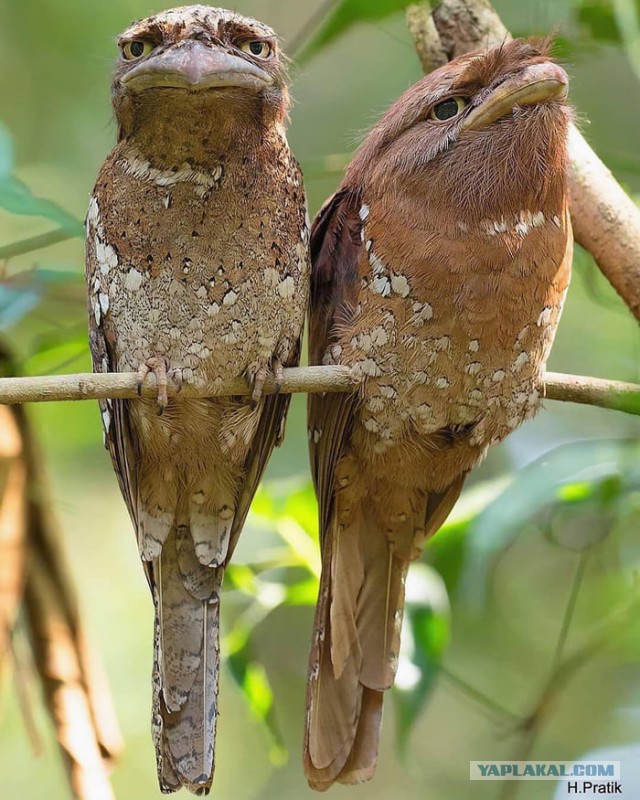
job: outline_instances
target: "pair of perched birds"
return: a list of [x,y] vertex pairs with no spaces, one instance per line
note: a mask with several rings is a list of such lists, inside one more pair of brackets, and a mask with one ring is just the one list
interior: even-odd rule
[[[310,304],[310,364],[346,364],[361,383],[353,394],[312,395],[309,400],[311,463],[320,509],[322,575],[309,668],[304,763],[309,784],[315,789],[370,779],[375,768],[384,692],[392,686],[397,665],[407,567],[451,511],[474,464],[540,407],[539,383],[559,319],[570,275],[572,240],[566,193],[567,76],[540,45],[519,40],[465,55],[419,81],[398,100],[363,142],[338,189],[309,228],[302,177],[284,136],[289,99],[285,58],[270,27],[225,10],[195,5],[171,10],[133,24],[122,36],[112,92],[119,140],[101,170],[86,218],[91,347],[96,371],[155,372],[159,400],[107,401],[101,406],[106,439],[131,517],[156,608],[153,725],[161,790],[208,793],[213,775],[219,663],[219,604],[222,579],[272,449],[282,438],[289,396],[262,394],[265,378],[299,362],[303,327]],[[200,399],[166,395],[168,378],[214,386],[242,374],[252,385],[251,403],[239,397]]]

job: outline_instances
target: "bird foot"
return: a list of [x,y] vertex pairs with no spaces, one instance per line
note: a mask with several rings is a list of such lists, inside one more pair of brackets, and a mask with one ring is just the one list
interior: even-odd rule
[[251,408],[255,411],[262,397],[265,382],[268,375],[268,371],[266,366],[262,366],[257,369],[253,375],[253,379],[249,382],[252,389],[250,400]]
[[274,375],[275,385],[275,393],[279,394],[282,388],[284,381],[284,367],[279,359],[274,359],[272,367]]
[[155,374],[157,389],[157,410],[158,416],[162,416],[168,404],[168,383],[170,378],[176,383],[178,393],[182,388],[182,371],[178,369],[173,369],[169,370],[167,360],[162,357],[154,357],[141,364],[137,373],[137,385],[138,395],[141,396],[143,384],[146,377],[149,373]]
[[265,383],[270,372],[273,374],[276,394],[280,392],[284,381],[284,369],[282,364],[278,359],[274,359],[272,363],[271,370],[266,366],[261,366],[257,368],[248,370],[248,382],[251,389],[250,403],[253,410],[255,409],[262,398]]

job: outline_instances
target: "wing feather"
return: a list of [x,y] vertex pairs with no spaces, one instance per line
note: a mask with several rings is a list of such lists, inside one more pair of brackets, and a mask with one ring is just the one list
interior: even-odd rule
[[[356,303],[358,280],[358,262],[362,246],[361,237],[362,224],[358,214],[358,198],[350,191],[344,190],[335,194],[320,211],[313,225],[311,235],[312,281],[311,286],[310,343],[309,360],[311,365],[333,362],[331,349],[335,344],[337,327],[351,320]],[[310,455],[312,472],[320,507],[321,537],[330,522],[335,467],[350,436],[354,410],[358,401],[357,393],[333,395],[310,395],[308,402],[308,421],[310,436]]]

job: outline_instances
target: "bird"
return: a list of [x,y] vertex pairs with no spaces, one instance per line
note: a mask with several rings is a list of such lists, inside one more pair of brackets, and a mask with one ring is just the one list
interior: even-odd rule
[[[87,212],[86,272],[92,358],[96,372],[136,372],[140,388],[151,372],[156,377],[157,397],[102,401],[101,413],[106,442],[132,522],[155,609],[152,726],[160,788],[166,794],[184,787],[199,796],[209,793],[213,776],[218,698],[220,595],[223,577],[272,449],[282,440],[289,396],[262,392],[269,375],[280,387],[284,368],[298,364],[309,295],[309,224],[302,174],[285,138],[290,101],[286,58],[271,27],[223,8],[194,5],[167,10],[132,24],[118,39],[119,52],[111,89],[118,141],[100,170]],[[203,399],[168,393],[168,385],[218,388],[241,375],[247,379],[252,396]]]
[[336,782],[353,785],[372,778],[376,764],[384,694],[393,684],[398,662],[407,569],[447,518],[460,494],[467,475],[484,457],[488,449],[535,415],[541,404],[540,384],[570,280],[573,240],[566,193],[567,133],[571,118],[566,71],[550,56],[550,41],[518,39],[469,53],[439,68],[408,89],[375,126],[357,150],[338,189],[318,213],[311,230],[311,295],[309,363],[349,367],[357,388],[349,394],[312,394],[307,402],[311,465],[318,502],[322,568],[309,663],[303,761],[309,786],[323,791]]

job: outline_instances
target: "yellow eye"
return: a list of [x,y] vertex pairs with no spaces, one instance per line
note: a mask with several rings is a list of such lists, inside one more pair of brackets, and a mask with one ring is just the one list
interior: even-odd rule
[[244,42],[239,48],[244,52],[260,59],[267,59],[273,54],[273,46],[267,41],[256,40]]
[[454,96],[443,101],[435,105],[431,111],[430,117],[437,121],[446,121],[459,116],[468,104],[468,100],[460,96]]
[[134,40],[124,44],[122,48],[122,54],[125,60],[135,60],[143,57],[151,53],[154,47],[150,42],[143,40]]

